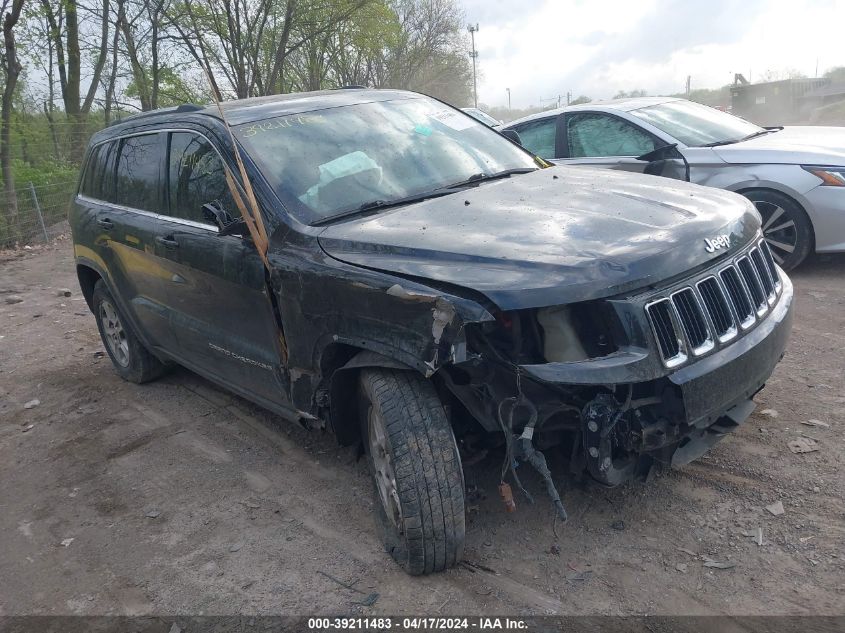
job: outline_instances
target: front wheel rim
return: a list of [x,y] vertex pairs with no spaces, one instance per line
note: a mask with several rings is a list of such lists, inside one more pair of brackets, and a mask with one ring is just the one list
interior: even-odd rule
[[388,519],[398,532],[402,534],[402,517],[401,506],[398,494],[395,474],[389,449],[385,429],[373,406],[369,406],[367,413],[369,446],[373,467],[373,473],[380,500]]
[[762,218],[762,229],[765,240],[768,244],[774,258],[779,265],[783,265],[793,254],[798,246],[798,227],[795,219],[790,212],[777,204],[765,201],[753,201]]
[[107,299],[100,302],[99,314],[103,330],[103,337],[110,352],[116,363],[123,367],[129,367],[129,346],[125,331],[122,326],[117,312],[113,305]]

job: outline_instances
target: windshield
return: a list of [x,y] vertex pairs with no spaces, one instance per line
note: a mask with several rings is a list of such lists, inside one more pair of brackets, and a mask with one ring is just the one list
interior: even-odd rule
[[483,123],[491,127],[496,125],[500,125],[500,121],[497,120],[483,111],[475,108],[463,108],[462,110],[474,118]]
[[635,110],[630,113],[647,122],[688,146],[702,146],[713,143],[721,143],[727,141],[735,141],[764,130],[760,127],[749,122],[711,107],[687,101],[672,101]]
[[345,106],[274,118],[235,127],[237,136],[284,204],[302,221],[311,223],[376,202],[390,202],[436,190],[483,174],[490,175],[513,169],[538,168],[532,156],[471,117],[431,99],[421,97]]

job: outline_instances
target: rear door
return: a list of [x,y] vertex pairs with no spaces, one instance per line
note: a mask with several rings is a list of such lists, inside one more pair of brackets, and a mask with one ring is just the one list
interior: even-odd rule
[[532,120],[509,128],[519,133],[521,145],[534,154],[544,159],[557,162],[553,159],[558,158],[557,135],[559,116],[550,116],[544,118]]
[[91,228],[96,231],[96,249],[106,267],[116,299],[132,320],[141,330],[142,337],[152,346],[168,349],[173,347],[175,340],[168,321],[165,293],[170,274],[160,256],[160,249],[156,242],[156,218],[165,203],[161,185],[165,142],[164,133],[144,133],[106,142],[92,150],[93,169],[83,182],[83,192],[87,192],[85,200],[89,206]]
[[279,335],[273,309],[267,289],[263,262],[248,236],[218,235],[217,227],[203,215],[202,206],[211,202],[235,218],[240,217],[226,182],[223,159],[212,143],[203,135],[186,131],[168,133],[168,156],[166,172],[167,217],[162,219],[161,240],[174,272],[168,288],[168,306],[184,362],[227,383],[278,404],[287,403]]

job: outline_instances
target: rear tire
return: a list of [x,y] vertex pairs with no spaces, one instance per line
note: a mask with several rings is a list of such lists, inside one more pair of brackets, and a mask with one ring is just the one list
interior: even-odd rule
[[92,299],[92,307],[103,344],[118,374],[127,381],[140,384],[155,379],[164,373],[165,365],[148,351],[142,344],[103,281],[99,280],[95,283]]
[[465,536],[464,493],[462,466],[451,426],[433,385],[410,371],[366,369],[360,373],[359,407],[363,439],[375,485],[375,510],[378,528],[386,549],[401,567],[412,576],[442,571],[457,564],[462,558]]
[[775,260],[784,270],[790,270],[798,266],[813,249],[814,237],[812,223],[803,208],[796,202],[787,196],[776,191],[760,189],[742,192],[753,203],[762,216],[764,236]]

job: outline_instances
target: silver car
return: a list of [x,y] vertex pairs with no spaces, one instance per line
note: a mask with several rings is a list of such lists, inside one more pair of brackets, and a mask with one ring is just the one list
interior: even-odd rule
[[765,236],[778,263],[786,269],[794,268],[811,252],[845,252],[845,128],[803,126],[763,128],[719,110],[678,98],[644,97],[587,104],[546,111],[507,123],[504,128],[518,133],[521,144],[536,154],[557,164],[589,165],[678,178],[741,193],[754,202],[762,217]]

